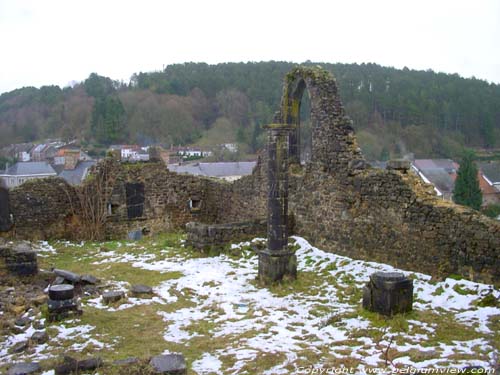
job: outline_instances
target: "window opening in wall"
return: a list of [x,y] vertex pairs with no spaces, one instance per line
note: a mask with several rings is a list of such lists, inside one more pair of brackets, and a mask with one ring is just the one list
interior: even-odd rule
[[201,200],[198,198],[191,198],[189,202],[189,206],[191,211],[199,211],[201,208]]
[[145,196],[144,195],[144,183],[125,183],[126,194],[127,214],[129,219],[137,218],[143,216]]

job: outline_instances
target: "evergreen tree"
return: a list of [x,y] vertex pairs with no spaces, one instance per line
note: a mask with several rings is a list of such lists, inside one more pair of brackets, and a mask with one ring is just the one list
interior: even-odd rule
[[107,96],[103,98],[96,99],[93,110],[91,128],[93,136],[99,143],[107,145],[118,142],[127,140],[126,127],[126,117],[124,108],[120,100],[117,96]]
[[478,177],[478,171],[474,161],[475,156],[473,152],[469,151],[465,153],[465,154],[461,162],[458,172],[454,190],[453,191],[453,201],[458,204],[464,205],[479,210],[482,203],[482,191],[481,193]]

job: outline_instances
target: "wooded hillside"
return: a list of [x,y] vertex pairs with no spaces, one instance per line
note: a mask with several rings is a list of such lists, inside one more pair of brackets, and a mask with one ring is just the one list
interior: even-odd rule
[[[258,63],[229,63],[214,65],[195,63],[171,65],[162,72],[133,74],[129,83],[117,82],[93,73],[86,81],[73,87],[46,86],[39,89],[28,87],[0,95],[0,143],[5,144],[30,141],[51,137],[81,138],[91,143],[108,144],[121,142],[146,144],[161,143],[167,146],[194,143],[208,146],[220,143],[239,142],[245,151],[251,153],[263,145],[264,139],[261,126],[271,121],[273,113],[278,109],[283,76],[296,64],[281,62],[262,62]],[[452,157],[460,154],[463,147],[500,147],[500,86],[483,81],[429,71],[400,70],[372,64],[313,64],[322,66],[334,74],[338,82],[340,95],[348,113],[354,122],[360,144],[369,159],[385,159],[413,152],[418,157]],[[307,98],[304,102],[304,123],[308,123]]]

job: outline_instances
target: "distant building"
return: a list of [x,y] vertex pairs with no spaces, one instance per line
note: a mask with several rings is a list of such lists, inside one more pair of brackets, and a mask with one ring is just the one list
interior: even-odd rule
[[238,152],[238,144],[236,143],[226,143],[221,145],[223,149],[225,149],[229,151],[230,152],[234,153]]
[[[449,159],[418,159],[413,162],[412,167],[417,174],[421,177],[423,181],[433,185],[437,195],[447,200],[452,200],[453,196],[453,191],[458,172],[459,164]],[[483,196],[483,200],[482,205],[485,206],[491,204],[500,202],[500,192],[488,178],[484,173],[484,168],[483,163],[478,163],[478,180]],[[490,172],[491,179],[496,179],[500,176]]]
[[58,175],[51,165],[45,162],[18,162],[5,170],[3,173],[0,173],[0,178],[2,181],[2,185],[7,188],[14,188],[29,180],[39,178],[54,177]]
[[484,177],[490,186],[492,186],[500,192],[500,161],[491,161],[487,162],[482,162],[478,163],[478,167],[483,174]]
[[78,161],[76,166],[72,169],[64,169],[59,173],[59,177],[63,178],[67,182],[72,185],[80,185],[84,181],[88,174],[89,169],[96,164],[96,161]]
[[225,162],[203,163],[197,163],[181,165],[175,164],[169,164],[168,169],[174,172],[202,176],[220,178],[229,181],[233,181],[247,175],[251,174],[256,164],[255,160],[248,162]]
[[210,156],[214,153],[212,151],[204,149],[197,147],[184,147],[178,146],[180,147],[173,147],[170,149],[170,153],[173,154],[180,156],[185,159],[188,158],[197,157],[201,158]]
[[444,199],[451,200],[452,198],[456,175],[459,165],[451,159],[417,159],[413,162],[412,167],[417,174],[421,177],[423,181],[433,185],[437,195]]
[[19,144],[12,144],[8,146],[2,148],[1,153],[2,156],[24,162],[30,161],[30,152],[34,146],[33,143],[21,143]]
[[52,161],[55,156],[57,155],[57,151],[55,146],[49,143],[45,143],[34,146],[30,153],[31,160],[35,162],[48,161]]
[[115,152],[119,151],[120,155],[120,160],[125,161],[149,161],[149,153],[148,151],[149,147],[141,147],[137,145],[114,145],[110,147],[110,150]]

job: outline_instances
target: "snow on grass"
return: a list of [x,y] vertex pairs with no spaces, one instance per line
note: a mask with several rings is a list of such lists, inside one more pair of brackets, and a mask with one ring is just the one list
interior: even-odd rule
[[[259,374],[286,374],[301,366],[326,366],[332,363],[350,363],[360,371],[371,366],[447,367],[473,365],[490,367],[499,351],[495,344],[499,333],[492,331],[491,320],[500,316],[500,309],[495,307],[478,307],[477,302],[488,293],[500,299],[500,292],[491,286],[464,280],[447,279],[441,282],[432,282],[429,275],[399,270],[389,265],[356,260],[326,252],[312,246],[304,238],[294,237],[298,266],[298,280],[269,287],[260,286],[257,281],[258,256],[249,249],[250,242],[232,245],[230,253],[213,257],[193,256],[190,249],[167,247],[150,251],[139,243],[114,243],[93,254],[93,264],[126,263],[135,268],[162,273],[178,272],[181,276],[163,281],[154,287],[155,296],[151,298],[129,298],[120,304],[104,305],[101,297],[88,299],[81,305],[94,308],[111,313],[121,313],[136,306],[151,305],[165,324],[162,332],[166,347],[183,348],[190,361],[193,372],[199,374],[223,374],[252,373],[252,366],[259,363]],[[414,280],[414,312],[407,316],[385,320],[376,314],[367,313],[360,309],[362,287],[376,271],[401,272]],[[63,337],[71,337],[74,341],[69,348],[81,350],[86,343],[108,351],[91,325],[78,325],[78,318],[68,326],[64,323],[50,325],[58,330],[58,334],[28,358],[44,358]],[[33,333],[31,328],[23,334],[7,337],[0,350],[0,361],[13,358],[6,350],[17,342],[25,340]],[[108,290],[129,290],[130,284],[125,282],[108,281]],[[58,256],[44,243],[45,251],[52,256]]]
[[[245,256],[237,260],[225,255],[210,258],[190,259],[181,262],[165,260],[157,262],[135,262],[133,266],[153,270],[181,271],[184,276],[179,279],[168,280],[155,289],[160,296],[168,296],[172,288],[181,291],[187,288],[191,290],[196,307],[185,308],[172,312],[159,312],[166,322],[165,341],[187,344],[200,335],[188,329],[198,321],[210,321],[214,324],[209,333],[215,338],[243,335],[237,342],[240,349],[229,348],[218,353],[232,353],[239,359],[253,360],[253,353],[261,351],[286,354],[287,361],[273,368],[278,374],[307,345],[311,351],[321,351],[321,347],[328,347],[349,339],[353,330],[367,330],[371,325],[369,321],[359,316],[344,319],[338,324],[323,325],[328,316],[353,313],[361,301],[355,303],[342,301],[337,295],[338,288],[362,287],[372,273],[378,271],[400,271],[391,266],[372,262],[354,261],[348,258],[325,252],[312,246],[305,239],[294,237],[298,246],[297,254],[299,272],[318,272],[318,282],[313,289],[278,297],[268,289],[256,286],[257,256]],[[487,328],[490,317],[500,314],[500,308],[475,308],[474,303],[482,293],[493,292],[498,299],[499,291],[492,291],[490,286],[463,280],[448,279],[434,285],[429,282],[430,276],[417,273],[402,271],[415,279],[415,299],[419,301],[416,307],[420,310],[433,310],[437,308],[456,313],[457,320],[478,325],[478,334],[492,332]],[[469,353],[460,348],[479,345],[484,349],[494,351],[490,344],[484,339],[479,338],[472,342],[457,341],[449,345],[442,344],[436,354],[438,358],[419,363],[405,357],[400,358],[397,362],[423,367],[437,364],[440,357],[460,353]],[[351,354],[367,365],[378,365],[382,364],[381,347],[391,345],[388,340],[376,342],[370,337],[363,337],[363,355]],[[428,334],[414,333],[405,338],[412,343],[428,340]],[[403,352],[412,349],[422,349],[419,345],[402,345],[392,344],[393,348]],[[325,271],[338,279],[337,285],[320,281]],[[417,326],[432,335],[434,330],[429,324],[413,321],[413,326]],[[488,362],[481,360],[468,360],[468,364],[488,366]],[[329,312],[319,316],[312,313],[318,306]],[[204,360],[196,361],[196,368],[203,373],[203,366]],[[454,287],[458,285],[471,294],[458,293]],[[231,249],[248,246],[249,242],[238,245],[231,245]],[[212,358],[213,353],[204,353],[203,358]],[[441,288],[442,294],[436,295]]]

